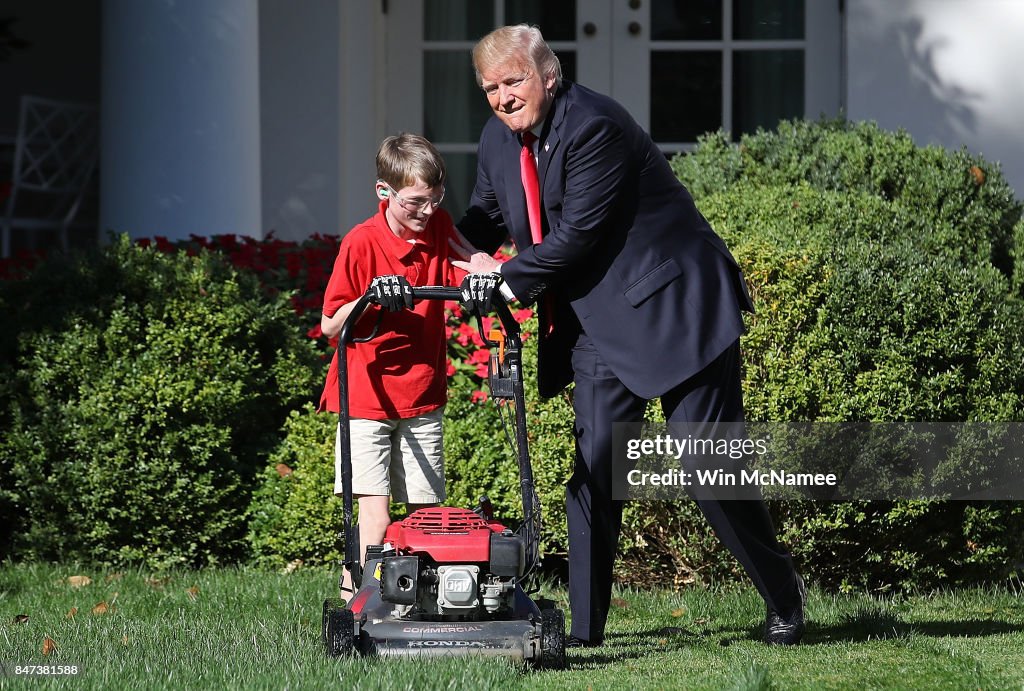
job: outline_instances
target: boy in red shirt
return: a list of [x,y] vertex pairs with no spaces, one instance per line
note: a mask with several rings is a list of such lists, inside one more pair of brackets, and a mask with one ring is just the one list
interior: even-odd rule
[[[445,318],[443,301],[423,300],[413,304],[410,286],[456,285],[465,272],[452,266],[450,242],[459,242],[450,215],[439,207],[445,192],[445,165],[437,149],[423,137],[406,133],[385,138],[378,150],[376,192],[380,204],[377,213],[345,234],[325,293],[321,329],[329,339],[337,336],[357,300],[368,291],[372,303],[353,330],[353,337],[368,336],[380,316],[378,336],[366,343],[349,343],[347,354],[353,496],[358,499],[360,546],[382,543],[389,520],[389,496],[413,509],[439,504],[445,497],[441,416],[447,399]],[[319,408],[339,413],[337,360],[331,364]],[[486,275],[474,277],[474,293],[466,294],[470,304],[489,302],[489,293],[481,295],[475,284],[494,285],[498,278]],[[341,494],[340,435],[336,441],[336,494]]]

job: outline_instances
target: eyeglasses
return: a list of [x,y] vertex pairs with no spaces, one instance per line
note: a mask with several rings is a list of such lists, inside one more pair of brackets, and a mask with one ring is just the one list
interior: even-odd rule
[[398,203],[403,208],[408,211],[422,211],[430,204],[435,210],[441,205],[445,195],[445,188],[442,187],[440,195],[428,198],[420,197],[408,198],[404,198],[393,188],[385,183],[391,195]]

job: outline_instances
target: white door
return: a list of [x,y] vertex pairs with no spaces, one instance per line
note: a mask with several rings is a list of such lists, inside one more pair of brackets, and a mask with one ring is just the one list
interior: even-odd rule
[[465,208],[475,174],[475,150],[479,133],[490,112],[475,82],[469,53],[478,38],[499,25],[524,22],[538,25],[562,63],[565,77],[617,98],[647,130],[667,155],[691,148],[700,134],[723,127],[737,135],[762,127],[773,128],[780,118],[835,116],[841,109],[841,0],[447,0],[386,0],[385,32],[386,56],[383,132],[411,131],[423,134],[437,145],[448,165],[450,182],[445,204],[457,218]]

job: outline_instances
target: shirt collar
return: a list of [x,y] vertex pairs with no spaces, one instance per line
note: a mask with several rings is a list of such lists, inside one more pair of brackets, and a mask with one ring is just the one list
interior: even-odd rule
[[429,221],[426,229],[411,242],[401,239],[393,232],[388,223],[386,213],[388,202],[386,199],[379,202],[378,213],[375,218],[375,224],[381,237],[381,244],[398,258],[403,259],[418,248],[430,247],[434,244],[435,226]]

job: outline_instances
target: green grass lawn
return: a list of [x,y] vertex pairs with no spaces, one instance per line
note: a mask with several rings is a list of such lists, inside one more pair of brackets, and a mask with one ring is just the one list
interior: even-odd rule
[[[811,589],[806,644],[794,649],[768,648],[759,642],[763,605],[752,589],[617,592],[605,647],[569,652],[569,670],[533,672],[499,660],[465,659],[418,660],[327,659],[320,649],[321,600],[334,592],[335,574],[301,569],[288,575],[245,569],[227,569],[157,575],[139,571],[107,572],[67,566],[24,566],[5,564],[0,569],[0,659],[8,669],[0,688],[20,688],[51,685],[77,689],[146,688],[384,689],[633,688],[667,689],[914,688],[1024,688],[1024,591],[1020,586],[882,599],[861,595],[833,597]],[[11,664],[79,665],[80,673],[72,678],[12,678]],[[563,590],[544,592],[565,606]],[[88,584],[69,582],[71,576],[88,576]],[[56,646],[47,656],[42,653],[47,638]]]

